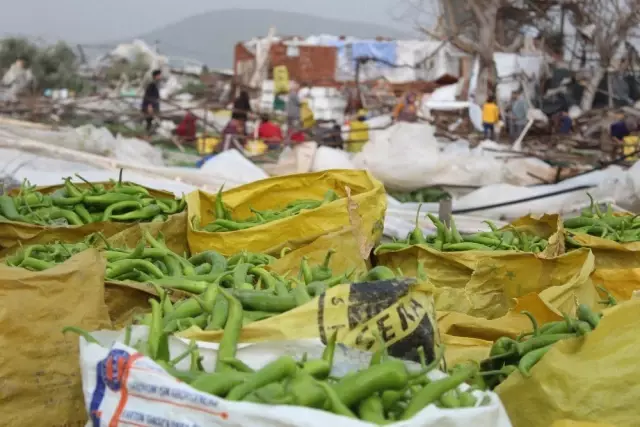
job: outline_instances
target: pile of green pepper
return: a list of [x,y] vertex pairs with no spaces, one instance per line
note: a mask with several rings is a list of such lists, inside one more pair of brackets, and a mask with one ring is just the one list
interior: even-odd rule
[[[172,304],[169,298],[165,299],[163,324],[167,332],[181,331],[196,326],[206,330],[222,329],[227,321],[229,308],[220,290],[226,288],[243,306],[245,323],[266,319],[288,311],[305,304],[334,286],[354,280],[365,281],[389,280],[400,276],[387,267],[378,266],[357,275],[355,271],[346,274],[334,275],[330,265],[334,250],[329,250],[322,263],[312,267],[305,256],[301,259],[299,276],[289,278],[271,271],[268,266],[277,260],[271,255],[250,253],[245,251],[227,258],[215,251],[207,251],[188,257],[173,252],[165,245],[161,234],[155,237],[147,229],[135,249],[112,248],[106,239],[98,233],[77,244],[56,244],[27,246],[4,261],[7,265],[38,271],[45,270],[65,261],[73,255],[95,245],[99,237],[106,245],[102,253],[107,262],[105,276],[106,281],[113,281],[147,283],[154,287],[159,295],[171,294],[175,290],[190,293],[191,297]],[[148,324],[149,318],[148,314],[141,319],[142,323]],[[286,248],[281,255],[287,254]]]
[[57,264],[63,263],[74,255],[84,251],[92,246],[92,238],[88,238],[86,241],[73,244],[66,244],[59,242],[51,244],[43,244],[33,245],[22,248],[13,255],[8,257],[5,261],[6,265],[14,267],[18,267],[33,271],[42,271],[53,267]]
[[130,183],[122,182],[122,171],[119,180],[108,189],[101,185],[88,182],[78,175],[75,175],[88,184],[88,188],[83,189],[74,184],[70,178],[65,178],[63,187],[50,194],[45,195],[25,181],[16,196],[0,195],[0,221],[8,221],[21,222],[46,226],[78,226],[91,223],[111,221],[115,222],[154,221],[164,221],[171,215],[183,211],[187,205],[184,199],[158,198],[151,196],[146,188]]
[[[283,356],[269,363],[259,370],[254,370],[236,357],[240,331],[245,321],[243,308],[239,299],[226,289],[218,286],[218,292],[228,306],[228,315],[212,372],[206,372],[196,344],[193,340],[184,353],[172,359],[169,353],[168,334],[162,321],[172,312],[166,312],[167,298],[165,294],[160,301],[152,299],[148,338],[133,345],[135,349],[151,358],[170,374],[200,391],[233,401],[272,405],[291,405],[326,410],[338,415],[382,425],[412,418],[426,407],[433,404],[447,408],[473,407],[485,404],[486,400],[479,402],[472,393],[458,390],[459,386],[477,373],[477,365],[464,366],[448,377],[431,381],[427,374],[441,363],[442,354],[427,366],[422,350],[420,370],[409,370],[406,364],[400,360],[389,357],[384,348],[373,354],[369,366],[363,370],[351,372],[340,378],[331,375],[336,345],[336,332],[329,338],[321,358],[311,359],[303,355],[299,361],[290,356]],[[100,344],[88,331],[73,327],[66,327],[62,332],[74,332],[83,336],[88,342]],[[189,369],[178,369],[176,365],[189,357]],[[124,344],[131,345],[131,329],[127,328]]]
[[425,236],[418,225],[420,206],[416,216],[416,226],[408,235],[406,239],[382,244],[374,249],[374,254],[401,250],[419,244],[431,247],[439,251],[449,252],[510,250],[537,253],[542,252],[548,246],[548,241],[542,238],[514,228],[500,231],[491,221],[484,221],[491,227],[491,232],[481,232],[470,235],[463,235],[458,231],[453,216],[449,227],[432,214],[426,214],[437,229],[437,234]]
[[451,194],[436,186],[437,187],[427,187],[409,192],[389,191],[388,194],[397,200],[402,203],[436,203],[442,200],[451,199]]
[[293,201],[288,204],[282,209],[266,210],[260,211],[255,209],[251,209],[253,216],[243,219],[234,218],[230,209],[224,204],[222,194],[223,187],[221,187],[216,196],[215,204],[214,221],[202,227],[195,216],[192,220],[193,230],[211,232],[226,232],[242,230],[251,228],[281,219],[297,215],[305,210],[311,210],[315,209],[339,199],[339,197],[334,190],[328,190],[325,194],[323,200],[312,200],[302,199]]
[[[162,322],[164,330],[169,333],[185,330],[195,326],[204,330],[222,330],[230,317],[230,309],[225,293],[232,295],[242,306],[244,324],[271,318],[305,304],[334,286],[349,282],[354,272],[335,276],[329,266],[334,250],[329,250],[322,264],[311,267],[306,257],[301,260],[300,274],[298,278],[288,278],[269,270],[268,266],[275,258],[262,254],[241,253],[226,259],[216,252],[208,251],[183,260],[182,265],[192,266],[196,274],[179,276],[150,277],[151,269],[145,275],[134,278],[129,275],[114,276],[114,266],[107,267],[107,277],[111,277],[115,280],[142,280],[155,286],[158,295],[165,295],[165,289],[176,289],[194,294],[190,297],[173,304],[169,298],[164,298],[164,315]],[[397,276],[387,267],[378,266],[358,276],[361,281],[389,280]],[[149,325],[152,317],[148,314],[139,319],[140,323]],[[132,268],[132,274],[136,273],[137,268]]]
[[632,216],[614,216],[610,203],[606,212],[602,212],[597,203],[595,203],[593,197],[587,193],[591,203],[589,208],[582,211],[580,216],[564,220],[564,228],[570,233],[566,237],[567,243],[573,247],[582,247],[572,236],[578,234],[586,234],[610,240],[621,243],[635,242],[640,240],[640,219],[638,215]]
[[[586,304],[578,304],[575,318],[565,314],[564,320],[552,322],[539,326],[534,317],[531,313],[524,311],[523,314],[527,315],[533,324],[533,331],[521,334],[515,339],[508,337],[502,337],[495,341],[490,352],[490,357],[481,363],[481,374],[484,378],[486,386],[493,389],[508,377],[512,373],[519,370],[524,377],[531,377],[531,370],[551,348],[555,343],[562,340],[586,335],[597,327],[602,316],[595,313]],[[611,304],[611,299],[606,302]]]

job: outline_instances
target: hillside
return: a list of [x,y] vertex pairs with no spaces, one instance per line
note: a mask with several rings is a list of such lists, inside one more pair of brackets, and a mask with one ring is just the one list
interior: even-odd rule
[[343,21],[316,17],[304,14],[266,10],[247,10],[232,9],[210,12],[191,17],[142,35],[138,37],[151,44],[157,41],[161,54],[196,59],[216,68],[232,68],[234,45],[240,41],[250,40],[251,38],[266,35],[270,26],[275,26],[277,35],[292,35],[307,36],[317,34],[348,35],[361,38],[381,36],[398,38],[411,36],[393,28],[369,23]]

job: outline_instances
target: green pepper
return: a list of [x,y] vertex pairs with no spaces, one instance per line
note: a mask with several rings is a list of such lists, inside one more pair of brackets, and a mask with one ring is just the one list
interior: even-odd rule
[[357,418],[355,414],[350,410],[348,405],[343,401],[335,390],[325,382],[317,382],[318,386],[322,388],[326,396],[329,410],[335,414],[345,416],[351,418]]
[[595,330],[599,324],[600,317],[591,310],[587,305],[583,304],[579,304],[577,310],[577,315],[578,319],[587,322]]
[[370,281],[374,281],[391,280],[396,278],[395,274],[392,270],[387,267],[383,266],[377,266],[372,269],[368,271],[366,275],[361,279],[363,282]]
[[209,263],[211,266],[211,273],[223,273],[227,268],[227,262],[226,258],[219,253],[215,251],[209,250],[211,251],[205,251],[191,257],[188,260],[191,264],[195,266],[199,265],[203,263]]
[[85,224],[88,224],[94,222],[92,217],[90,213],[83,204],[79,204],[75,206],[74,207],[74,211],[81,219]]
[[125,201],[137,201],[138,197],[134,195],[123,194],[121,193],[106,193],[108,194],[94,196],[88,195],[84,196],[84,203],[100,207],[106,208],[111,205],[117,203]]
[[233,295],[241,302],[243,306],[253,310],[280,313],[291,310],[297,307],[296,301],[294,296],[290,294],[286,296],[282,296],[274,295],[265,291],[233,290]]
[[[243,311],[241,303],[224,289],[220,288],[219,291],[229,303],[229,312],[225,327],[223,336],[220,342],[217,355],[218,360],[235,357],[237,344],[242,327]],[[217,362],[215,368],[216,371],[220,371],[225,369],[223,364]]]
[[391,360],[384,363],[372,366],[364,370],[358,372],[350,378],[340,380],[334,387],[337,395],[344,404],[349,407],[353,406],[372,394],[386,390],[399,390],[405,387],[409,380],[409,375],[403,362],[394,360]]
[[419,204],[416,215],[415,220],[415,227],[410,233],[408,237],[408,244],[426,244],[426,240],[422,231],[419,225],[419,217],[422,204]]
[[477,367],[473,365],[469,365],[445,378],[431,382],[425,386],[419,391],[413,395],[408,405],[401,416],[401,420],[406,420],[411,418],[427,406],[440,398],[447,391],[454,389],[473,376],[477,371]]
[[295,374],[297,367],[295,360],[289,356],[283,356],[278,359],[268,364],[264,367],[253,374],[249,375],[242,384],[236,386],[230,390],[226,397],[227,400],[234,401],[240,400],[254,390],[275,382],[278,382]]
[[134,201],[125,201],[112,204],[108,206],[105,210],[103,214],[102,221],[104,222],[108,222],[114,212],[125,210],[130,210],[128,211],[140,209],[142,206],[139,201],[132,200]]
[[530,371],[535,364],[552,348],[552,344],[548,346],[539,348],[528,353],[522,357],[518,365],[518,368],[524,377],[531,377]]
[[2,195],[0,198],[0,213],[5,217],[11,221],[23,221],[23,217],[18,213],[17,209],[13,200],[10,196]]
[[398,242],[394,242],[392,243],[388,243],[382,244],[376,247],[374,251],[374,255],[377,255],[382,252],[390,252],[402,250],[409,248],[412,245],[405,243]]
[[67,326],[62,329],[62,333],[65,334],[68,332],[72,332],[77,334],[81,336],[89,343],[101,345],[100,342],[87,331],[83,329],[73,326]]
[[138,259],[126,259],[112,262],[107,264],[107,278],[111,278],[119,276],[128,272],[134,269],[140,270],[156,278],[162,278],[165,274],[149,261]]
[[291,379],[287,386],[287,391],[294,397],[296,405],[306,407],[321,409],[325,406],[326,399],[326,395],[323,390],[311,376],[298,372],[295,377]]
[[147,353],[153,360],[160,360],[168,362],[170,357],[169,351],[168,336],[164,331],[162,319],[162,308],[160,303],[154,299],[148,299],[151,306],[151,324],[149,328],[149,333],[147,341]]
[[217,396],[222,397],[226,396],[229,391],[235,387],[243,383],[247,379],[249,375],[239,372],[231,370],[223,373],[209,373],[201,375],[189,385],[197,390]]
[[148,220],[161,213],[161,208],[157,205],[153,204],[148,206],[147,206],[140,209],[123,214],[115,215],[111,215],[110,219],[118,221],[127,221]]
[[49,220],[65,219],[70,226],[77,226],[84,225],[84,223],[80,217],[74,212],[69,210],[61,209],[55,209],[46,215]]
[[71,197],[52,197],[52,201],[53,205],[61,207],[68,207],[77,205],[83,202],[83,198],[82,194],[81,196]]
[[321,281],[329,279],[333,276],[333,272],[329,266],[332,255],[335,254],[335,250],[330,249],[325,256],[323,263],[311,269],[312,280],[309,283],[316,281]]

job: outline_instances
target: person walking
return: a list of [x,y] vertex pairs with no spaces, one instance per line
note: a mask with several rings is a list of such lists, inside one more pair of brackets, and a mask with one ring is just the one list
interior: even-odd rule
[[495,127],[499,120],[499,109],[494,96],[493,95],[488,97],[487,101],[484,103],[482,113],[484,136],[485,139],[490,140],[494,140],[495,136]]
[[289,94],[287,101],[287,127],[289,131],[298,130],[295,128],[299,128],[300,124],[301,116],[301,102],[297,88],[292,84],[290,89]]
[[408,92],[402,101],[398,102],[392,114],[393,121],[398,121],[409,122],[414,123],[418,121],[418,112],[417,99],[416,94],[412,92]]
[[235,100],[233,104],[233,108],[232,112],[231,119],[239,122],[242,130],[242,134],[246,136],[246,123],[248,119],[249,113],[251,112],[250,99],[248,92],[243,89]]
[[522,90],[518,90],[513,93],[513,102],[511,110],[511,121],[512,123],[510,135],[513,141],[517,140],[523,131],[528,121],[528,115],[529,105]]
[[145,117],[146,127],[147,134],[151,136],[154,118],[160,113],[160,99],[159,84],[162,77],[162,73],[159,69],[152,72],[152,81],[147,86],[145,90],[141,107],[142,113]]

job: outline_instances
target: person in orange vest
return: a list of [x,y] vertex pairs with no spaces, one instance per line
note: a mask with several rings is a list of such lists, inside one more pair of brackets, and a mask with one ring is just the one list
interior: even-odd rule
[[369,140],[369,126],[366,122],[367,118],[367,111],[361,108],[356,116],[356,120],[352,120],[349,124],[349,131],[348,138],[346,142],[346,152],[355,153],[361,152],[363,147]]
[[498,122],[500,117],[499,114],[499,110],[494,96],[489,96],[483,107],[482,113],[484,136],[485,139],[493,140],[495,135],[495,126]]
[[402,101],[398,102],[394,109],[392,115],[392,119],[397,122],[398,121],[410,122],[414,123],[418,121],[418,110],[417,99],[416,94],[412,92],[408,92]]

